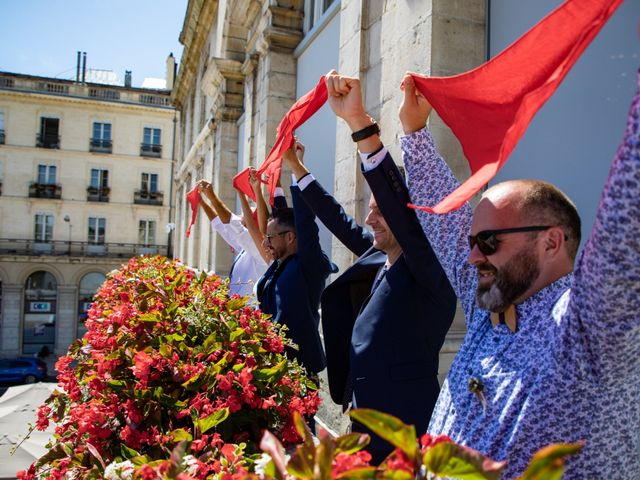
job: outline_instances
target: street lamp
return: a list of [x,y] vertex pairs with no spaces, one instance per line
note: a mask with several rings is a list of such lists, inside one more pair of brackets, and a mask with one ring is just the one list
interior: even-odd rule
[[71,253],[71,239],[72,229],[72,225],[70,221],[70,217],[69,215],[65,215],[63,219],[68,225],[69,229],[68,244],[68,254],[70,257]]

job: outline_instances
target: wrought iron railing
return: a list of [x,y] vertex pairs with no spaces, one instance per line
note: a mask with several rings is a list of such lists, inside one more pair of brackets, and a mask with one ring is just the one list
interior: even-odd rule
[[46,184],[42,183],[32,182],[29,186],[29,197],[34,198],[61,199],[61,195],[62,187],[60,184]]
[[134,190],[134,204],[139,204],[154,205],[161,206],[163,203],[163,192],[156,191],[152,192],[144,190]]
[[141,143],[140,156],[153,157],[161,157],[162,151],[162,145],[155,144]]
[[37,133],[36,146],[40,148],[59,149],[60,147],[60,135],[43,134]]
[[96,138],[92,138],[90,140],[89,151],[97,153],[112,153],[112,140],[108,140]]
[[110,187],[100,187],[88,186],[87,189],[87,201],[96,202],[109,202]]
[[93,244],[89,242],[65,241],[57,241],[44,242],[36,240],[12,239],[0,238],[0,255],[39,256],[62,256],[87,257],[129,258],[133,256],[152,254],[167,254],[167,247],[163,245],[148,245],[125,243],[115,243]]

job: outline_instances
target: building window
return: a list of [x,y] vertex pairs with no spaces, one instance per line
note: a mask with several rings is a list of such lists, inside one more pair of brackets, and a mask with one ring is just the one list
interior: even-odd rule
[[153,173],[141,173],[141,184],[140,189],[134,192],[134,204],[163,205],[163,193],[158,190],[158,175]]
[[322,16],[336,0],[305,0],[304,15],[304,29],[305,33],[313,29],[313,28],[320,20]]
[[35,241],[42,243],[48,243],[52,241],[53,233],[53,214],[35,214]]
[[141,173],[141,190],[148,192],[157,192],[158,176],[157,174],[147,173]]
[[40,127],[40,131],[37,137],[36,145],[41,148],[60,149],[59,122],[58,118],[41,117]]
[[38,165],[37,183],[41,185],[51,185],[56,184],[56,174],[57,170],[56,166],[52,165]]
[[56,183],[57,168],[53,165],[38,165],[36,181],[31,183],[29,187],[29,197],[34,198],[38,198],[61,199],[61,191],[62,187]]
[[4,144],[5,142],[5,130],[4,113],[0,111],[0,144]]
[[156,222],[153,220],[140,220],[139,225],[139,229],[138,244],[146,246],[151,246],[155,245],[155,236]]
[[54,352],[55,343],[56,306],[57,298],[57,281],[51,273],[43,271],[38,271],[29,276],[25,285],[25,295],[22,354],[35,354],[42,351],[46,347],[47,351]]
[[100,153],[111,153],[112,149],[111,130],[111,124],[109,123],[93,122],[93,131],[92,138],[90,142],[90,151]]
[[88,243],[95,245],[101,245],[105,243],[106,218],[97,217],[89,217],[88,226]]
[[110,189],[108,185],[108,170],[100,169],[91,169],[90,184],[87,188],[87,201],[109,202],[109,197]]
[[161,129],[157,128],[148,127],[144,127],[143,134],[143,142],[141,145],[141,156],[160,157],[161,155]]

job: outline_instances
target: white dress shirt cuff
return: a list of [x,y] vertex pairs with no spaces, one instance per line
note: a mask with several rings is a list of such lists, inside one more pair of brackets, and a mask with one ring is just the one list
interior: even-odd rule
[[372,170],[378,166],[384,159],[388,152],[385,146],[380,151],[371,156],[367,153],[363,153],[359,152],[361,159],[364,172]]
[[313,175],[309,173],[309,174],[305,175],[298,183],[298,187],[302,192],[308,185],[312,183],[315,179]]

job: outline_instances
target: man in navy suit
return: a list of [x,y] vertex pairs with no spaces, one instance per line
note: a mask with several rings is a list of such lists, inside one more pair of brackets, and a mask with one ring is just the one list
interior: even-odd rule
[[[300,160],[304,149],[296,144],[297,156],[288,151],[285,160],[297,179],[303,198],[326,227],[348,248],[360,258],[324,290],[322,298],[322,320],[331,398],[346,409],[350,401],[353,407],[373,408],[396,416],[415,427],[420,434],[425,432],[439,392],[439,384],[437,379],[439,351],[455,314],[456,300],[454,293],[420,226],[414,211],[407,208],[409,195],[401,173],[380,141],[377,124],[365,113],[358,79],[343,77],[333,72],[326,77],[330,104],[334,112],[349,124],[361,155],[364,175],[372,191],[366,223],[373,232],[373,236],[355,222],[309,173]],[[382,461],[393,448],[382,439],[373,436],[368,449],[376,463]],[[353,425],[354,430],[366,431],[362,425]]]
[[257,296],[262,311],[271,315],[274,321],[287,326],[287,336],[297,344],[298,350],[289,349],[288,353],[302,364],[313,377],[326,367],[325,356],[318,330],[320,297],[333,265],[321,249],[315,217],[305,202],[301,199],[298,187],[292,184],[291,189],[293,208],[275,208],[267,226],[264,245],[270,252],[274,260],[257,284]]

